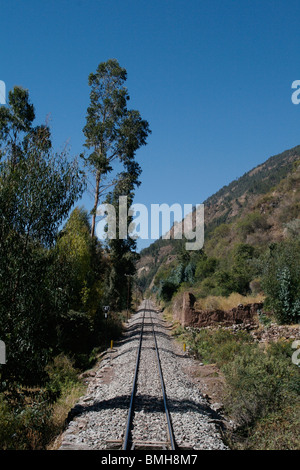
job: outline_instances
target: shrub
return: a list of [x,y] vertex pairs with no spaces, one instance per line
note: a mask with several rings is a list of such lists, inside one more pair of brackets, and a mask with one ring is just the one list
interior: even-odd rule
[[273,411],[267,416],[256,423],[251,433],[245,441],[235,446],[239,447],[243,450],[299,450],[300,408],[300,399],[296,399],[290,403],[286,403],[282,409]]
[[196,266],[195,276],[197,280],[201,281],[207,277],[211,276],[215,271],[218,263],[216,259],[214,258],[210,258],[202,257],[198,262]]
[[273,243],[268,252],[262,259],[262,286],[266,295],[266,308],[273,310],[277,320],[281,323],[288,323],[297,322],[300,317],[300,240],[290,240],[277,245]]
[[28,396],[27,394],[25,402],[25,397],[20,396],[15,398],[14,402],[8,402],[3,394],[0,397],[0,450],[25,450],[42,449],[46,443],[47,426],[51,415],[51,408],[45,397],[44,393],[37,392]]
[[66,356],[62,354],[58,355],[60,356],[55,357],[51,363],[46,366],[46,370],[49,379],[46,388],[50,395],[51,399],[57,399],[61,394],[63,389],[69,386],[78,382],[77,371],[74,367],[74,363]]
[[70,310],[60,317],[60,328],[59,341],[60,349],[66,353],[73,354],[83,353],[87,353],[89,351],[92,340],[92,325],[90,320],[87,314],[83,312],[79,312],[72,310]]
[[236,355],[240,353],[243,348],[247,347],[248,343],[252,343],[253,339],[247,332],[241,331],[234,333],[229,330],[220,329],[215,331],[203,329],[197,332],[191,332],[188,337],[187,341],[192,352],[205,363],[215,363],[220,367],[229,361],[233,360]]
[[300,392],[300,377],[298,369],[291,363],[291,355],[287,355],[282,346],[276,346],[272,345],[264,352],[256,346],[252,347],[247,349],[246,354],[240,354],[235,357],[223,367],[227,385],[227,392],[226,406],[228,411],[235,420],[241,425],[245,427],[252,425],[259,419],[266,417],[270,412],[283,406],[288,396],[291,401]]
[[190,352],[205,363],[215,363],[220,369],[224,376],[226,383],[223,403],[227,414],[238,424],[236,430],[232,436],[227,436],[233,448],[250,449],[279,449],[282,442],[282,448],[299,449],[299,419],[300,397],[300,369],[291,361],[292,351],[292,342],[282,341],[271,343],[263,349],[255,342],[250,334],[244,331],[235,332],[225,329],[204,329],[198,330],[177,328],[174,333],[189,346]]
[[170,301],[173,295],[176,291],[178,286],[172,282],[170,281],[161,281],[161,285],[160,286],[158,295],[160,299],[167,302]]
[[240,234],[244,237],[245,237],[249,234],[254,232],[259,229],[266,230],[269,226],[265,219],[263,215],[258,212],[254,212],[247,214],[244,218],[237,223],[237,229]]

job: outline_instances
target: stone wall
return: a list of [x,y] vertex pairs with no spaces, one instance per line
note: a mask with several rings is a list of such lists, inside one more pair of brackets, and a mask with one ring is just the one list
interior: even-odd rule
[[257,315],[257,311],[262,309],[263,305],[262,303],[239,305],[237,307],[227,311],[221,310],[195,310],[194,305],[196,300],[193,294],[186,291],[183,295],[178,298],[174,305],[173,311],[175,320],[179,321],[182,326],[203,327],[218,323],[227,326],[238,324],[255,324],[258,322]]

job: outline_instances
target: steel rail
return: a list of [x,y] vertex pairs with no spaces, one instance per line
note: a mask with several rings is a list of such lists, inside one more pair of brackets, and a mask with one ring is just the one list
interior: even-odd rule
[[152,330],[154,339],[157,361],[159,374],[160,378],[161,386],[163,397],[165,413],[167,421],[168,432],[171,446],[171,450],[175,450],[176,446],[175,441],[170,415],[167,402],[167,398],[162,371],[161,364],[157,342],[156,337],[153,320],[152,321],[151,311],[150,313],[150,317],[152,325]]
[[[136,393],[140,356],[142,345],[146,307],[145,305],[143,316],[142,323],[136,362],[135,371],[128,414],[125,435],[123,443],[123,450],[128,450],[129,438],[131,430],[132,419],[134,407],[134,401]],[[163,397],[164,407],[166,417],[171,449],[174,450],[176,447],[170,416],[168,408],[167,400],[161,365],[156,337],[153,320],[152,321],[151,310],[149,307],[150,313],[150,318],[151,322],[156,354],[158,369]]]
[[143,333],[144,325],[145,314],[146,308],[144,308],[142,323],[138,349],[136,362],[134,378],[129,408],[127,422],[126,429],[123,446],[123,450],[127,450],[128,445],[129,441],[129,437],[131,428],[132,417],[134,404],[134,400],[136,392],[137,381],[138,373],[140,358],[140,354],[141,350]]

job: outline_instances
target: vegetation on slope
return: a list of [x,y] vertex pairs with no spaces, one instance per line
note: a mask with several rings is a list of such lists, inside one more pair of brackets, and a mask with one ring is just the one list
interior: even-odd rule
[[226,381],[223,392],[223,402],[225,414],[234,420],[237,427],[233,430],[228,427],[225,436],[231,448],[245,450],[299,450],[300,388],[300,374],[299,367],[292,363],[291,358],[293,352],[292,341],[282,340],[276,343],[265,344],[264,347],[255,341],[252,335],[245,331],[233,331],[222,329],[207,329],[195,330],[178,327],[173,333],[177,338],[186,343],[191,353],[205,364],[215,364]]
[[[282,166],[285,159],[279,158],[279,171],[275,166],[272,171],[278,176],[285,175],[270,191],[262,195],[259,189],[252,197],[251,202],[241,207],[239,216],[229,217],[227,221],[212,228],[208,219],[209,230],[206,234],[204,248],[197,252],[189,252],[184,249],[184,240],[162,240],[141,252],[141,264],[144,256],[156,253],[154,260],[147,273],[144,269],[140,276],[140,282],[162,302],[170,302],[175,293],[189,289],[199,300],[208,296],[228,296],[233,293],[244,295],[262,295],[266,297],[265,308],[272,312],[279,322],[297,322],[299,317],[300,282],[299,271],[299,249],[300,167],[299,160],[294,160],[290,165],[291,155],[295,156],[299,148],[282,154],[288,159],[289,172]],[[163,246],[170,249],[164,257],[159,257]],[[265,173],[260,170],[247,177],[252,178]],[[213,218],[212,225],[214,226],[217,219]],[[268,178],[272,181],[276,178]]]
[[[205,242],[203,249],[198,252],[186,252],[183,243],[177,240],[160,240],[141,253],[141,265],[146,254],[149,270],[140,271],[148,294],[154,296],[167,312],[172,311],[172,307],[185,290],[191,292],[196,296],[196,307],[200,309],[231,309],[241,303],[264,301],[264,314],[260,316],[260,329],[268,328],[272,321],[278,324],[297,324],[300,319],[300,167],[299,154],[300,146],[271,159],[221,190],[206,201],[205,206],[206,221]],[[224,378],[225,383],[223,401],[225,414],[233,419],[237,426],[234,432],[226,432],[226,438],[232,449],[299,450],[300,382],[300,369],[292,361],[293,341],[281,338],[276,342],[259,343],[250,332],[221,328],[219,324],[217,328],[197,329],[177,327],[174,334],[188,346],[190,352],[204,364],[213,364]],[[150,259],[155,253],[155,263]]]

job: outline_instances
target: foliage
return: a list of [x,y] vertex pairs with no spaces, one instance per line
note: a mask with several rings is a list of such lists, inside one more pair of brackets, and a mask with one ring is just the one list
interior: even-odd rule
[[273,244],[262,259],[262,286],[267,296],[266,303],[267,307],[273,310],[277,320],[281,323],[285,323],[297,322],[300,317],[300,243],[299,239],[293,239],[277,244]]
[[28,92],[16,87],[9,95],[9,109],[1,108],[0,125],[2,140],[0,171],[0,288],[0,337],[5,342],[7,350],[7,363],[1,370],[2,380],[20,380],[24,383],[36,383],[43,375],[43,370],[56,340],[55,324],[59,313],[55,305],[56,291],[56,281],[53,277],[53,253],[51,248],[55,242],[59,226],[84,188],[83,180],[76,160],[69,162],[66,153],[56,154],[51,150],[50,133],[47,127],[31,127],[34,116],[33,106],[29,104]]
[[225,384],[223,401],[226,414],[237,424],[236,429],[230,436],[227,432],[228,441],[233,449],[299,449],[300,374],[299,368],[292,361],[292,341],[279,341],[268,345],[263,349],[259,344],[255,342],[250,334],[242,330],[235,332],[224,329],[196,329],[178,327],[174,332],[175,336],[188,346],[190,353],[194,355],[204,363],[217,365],[225,380]]
[[[124,273],[134,274],[135,257],[133,253],[136,247],[134,240],[118,240],[104,246],[94,237],[87,210],[73,206],[85,190],[85,175],[79,168],[77,160],[69,157],[67,150],[57,153],[53,152],[50,131],[47,125],[34,126],[35,113],[28,91],[16,86],[9,94],[8,106],[0,108],[0,339],[5,342],[7,363],[0,366],[0,439],[2,449],[39,449],[44,447],[56,428],[53,422],[53,410],[60,400],[62,404],[66,395],[76,393],[81,386],[78,382],[78,371],[92,365],[100,351],[121,333],[124,315],[113,309],[123,308],[128,298],[124,282]],[[112,172],[114,159],[122,164],[123,171],[118,174],[112,191],[108,197],[114,205],[120,195],[128,195],[128,205],[132,203],[135,187],[139,185],[140,167],[135,160],[135,151],[145,143],[150,130],[146,121],[142,120],[138,111],[127,109],[127,92],[121,83],[126,77],[115,60],[99,67],[97,74],[104,73],[102,84],[98,74],[90,75],[91,93],[91,106],[88,111],[87,124],[84,130],[87,139],[86,146],[94,149],[87,159],[88,167],[105,177]],[[112,306],[108,319],[104,318],[102,306],[108,303]],[[118,277],[111,290],[104,293],[114,274]],[[119,84],[114,88],[114,80],[120,71]],[[102,111],[106,116],[106,120],[97,119]]]
[[189,262],[191,263],[188,263],[184,270],[184,282],[186,282],[190,284],[193,284],[195,280],[195,275],[196,267],[194,263],[193,262]]
[[217,267],[218,262],[217,259],[213,258],[209,258],[205,255],[203,255],[203,256],[198,262],[196,266],[195,277],[197,280],[201,281],[208,277],[214,273]]
[[193,331],[188,335],[187,344],[189,345],[190,351],[205,363],[215,363],[220,367],[229,362],[236,356],[240,354],[245,345],[253,342],[252,337],[247,333],[243,331],[239,331],[235,334],[228,330],[221,329],[216,331],[207,330]]
[[[135,262],[137,257],[134,253],[136,249],[136,242],[129,236],[121,233],[119,222],[120,217],[119,198],[124,196],[128,198],[126,203],[127,219],[122,221],[128,228],[133,219],[128,213],[133,200],[135,187],[140,185],[139,177],[141,173],[140,165],[135,160],[137,150],[146,144],[147,138],[151,132],[147,121],[143,119],[138,110],[128,110],[127,105],[129,95],[125,84],[127,77],[127,71],[121,67],[115,58],[99,64],[95,73],[89,74],[90,96],[90,104],[87,111],[86,125],[83,130],[86,139],[84,144],[90,152],[87,157],[83,156],[90,171],[94,174],[96,182],[94,204],[92,211],[91,235],[94,239],[95,230],[96,212],[101,197],[106,193],[105,203],[114,206],[116,218],[116,232],[112,238],[108,232],[106,247],[109,254],[109,266],[105,273],[105,295],[102,301],[110,304],[113,309],[121,310],[128,307],[131,299],[132,284],[129,278],[135,274]],[[107,179],[121,166],[121,171],[117,173],[112,181]],[[113,187],[110,193],[108,187]]]
[[99,64],[95,73],[89,74],[90,98],[90,104],[87,110],[86,124],[83,130],[86,139],[85,145],[91,152],[87,157],[83,157],[89,167],[95,175],[95,198],[92,213],[92,222],[91,233],[94,237],[95,229],[96,210],[98,206],[100,195],[112,184],[105,181],[108,175],[112,172],[117,161],[126,167],[131,166],[131,170],[134,174],[134,160],[135,152],[146,143],[147,136],[151,133],[148,122],[142,119],[140,113],[136,110],[127,110],[129,95],[124,84],[127,78],[127,71],[121,67],[115,58]]
[[44,393],[38,393],[27,399],[27,403],[19,396],[19,401],[14,403],[14,406],[5,399],[4,395],[0,395],[0,421],[1,425],[0,438],[0,446],[1,450],[27,450],[40,449],[44,447],[46,443],[45,438],[49,421],[51,416],[51,407],[45,399]]
[[300,374],[291,360],[292,349],[290,345],[285,344],[279,348],[278,345],[271,344],[264,354],[258,347],[249,349],[246,354],[234,357],[224,368],[227,383],[230,390],[227,399],[227,406],[229,411],[238,422],[244,426],[248,426],[277,408],[284,405],[285,401],[288,397],[292,400],[294,395],[295,399],[300,393]]
[[20,387],[14,391],[12,397],[7,393],[0,394],[0,450],[45,450],[48,443],[61,431],[71,404],[70,402],[68,409],[64,409],[64,418],[58,427],[54,420],[58,418],[53,415],[56,409],[56,402],[62,403],[68,397],[77,394],[82,393],[82,386],[78,379],[78,374],[71,361],[65,355],[60,355],[54,358],[52,362],[48,364],[46,368],[48,380],[45,388],[33,389]]
[[[129,210],[133,201],[135,188],[140,184],[138,179],[140,175],[141,170],[138,164],[130,159],[125,165],[125,169],[119,177],[118,181],[113,190],[108,195],[106,201],[114,207],[116,216],[116,237],[107,240],[107,244],[110,255],[110,268],[106,276],[106,298],[113,308],[119,311],[126,308],[128,309],[131,302],[132,292],[132,280],[135,273],[135,264],[138,257],[136,253],[136,240],[130,236],[130,229],[126,237],[122,237],[120,229],[120,218],[122,218],[122,221],[129,229],[132,223],[132,217]],[[119,199],[121,196],[126,197],[126,217],[120,217],[120,210]]]
[[289,236],[293,238],[298,238],[300,233],[300,219],[297,218],[292,220],[289,223],[285,224],[285,229]]
[[245,237],[249,234],[254,232],[259,229],[266,230],[268,227],[266,220],[263,215],[257,212],[251,212],[241,219],[237,224],[237,229],[243,237]]
[[162,300],[166,302],[170,301],[173,295],[176,291],[178,286],[173,282],[171,281],[165,280],[167,281],[161,281],[160,286],[158,292],[158,297]]
[[100,244],[97,240],[90,237],[90,226],[89,217],[87,211],[82,208],[76,207],[72,212],[64,228],[60,233],[56,246],[57,262],[60,266],[63,266],[65,278],[64,289],[68,297],[68,304],[71,309],[94,310],[96,307],[95,303],[99,300],[99,294],[101,291],[101,279],[103,279],[105,268],[102,257],[102,249]]

